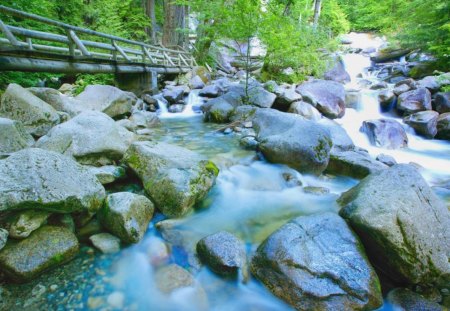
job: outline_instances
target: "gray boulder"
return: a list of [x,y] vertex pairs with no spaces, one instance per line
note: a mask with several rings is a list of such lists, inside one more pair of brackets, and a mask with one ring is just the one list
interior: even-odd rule
[[109,165],[108,166],[96,167],[87,167],[93,175],[95,175],[100,183],[103,185],[112,183],[119,179],[123,179],[126,175],[125,167]]
[[428,110],[432,110],[431,99],[431,94],[428,89],[424,88],[418,88],[418,89],[406,92],[402,94],[398,97],[397,110],[406,114],[410,114],[421,111]]
[[431,93],[435,93],[440,90],[441,84],[438,80],[438,77],[434,76],[427,76],[417,82],[418,87],[420,87],[427,88]]
[[105,190],[96,177],[70,158],[57,153],[40,149],[26,149],[15,153],[5,160],[0,160],[0,211],[21,210],[30,208],[60,213],[68,213],[86,211],[95,212],[100,208],[105,197]]
[[345,111],[345,96],[346,98],[345,90],[342,84],[333,81],[317,80],[304,83],[297,87],[296,91],[302,95],[304,101],[311,103],[316,108],[325,116],[332,119],[344,117]]
[[44,101],[34,95],[29,91],[16,84],[10,84],[1,98],[0,107],[0,116],[3,117],[22,122],[27,132],[36,137],[39,137],[44,135],[54,126],[60,123],[60,117],[56,110]]
[[129,149],[125,155],[124,159],[128,166],[139,176],[143,183],[145,189],[158,209],[164,214],[170,217],[175,217],[184,215],[190,211],[195,204],[204,198],[214,183],[219,171],[215,164],[206,160],[201,156],[196,153],[184,148],[164,143],[140,142],[135,142]]
[[168,111],[171,113],[179,113],[183,112],[186,107],[184,104],[174,104],[169,106]]
[[380,104],[381,107],[385,109],[389,108],[395,99],[396,97],[393,91],[389,90],[383,90],[379,92],[378,96],[378,100]]
[[450,112],[450,92],[445,92],[447,93],[440,93],[436,94],[435,101],[435,110],[440,113],[445,113]]
[[205,84],[203,80],[197,75],[194,76],[194,77],[190,79],[189,83],[189,87],[192,89],[201,89],[205,87]]
[[48,134],[37,141],[36,147],[54,151],[73,157],[81,164],[99,166],[112,164],[116,161],[120,160],[130,144],[134,139],[134,134],[117,124],[110,117],[103,113],[94,111],[89,111],[80,114],[74,118],[52,129]]
[[237,277],[239,273],[246,273],[241,269],[245,269],[246,263],[245,244],[232,234],[225,231],[222,231],[208,236],[202,239],[198,242],[196,247],[198,255],[203,263],[209,266],[211,270],[220,275],[227,277]]
[[321,120],[322,116],[319,111],[310,104],[303,101],[298,101],[291,104],[288,110],[289,113],[292,113],[297,114],[307,119],[312,121],[316,121]]
[[76,100],[80,102],[79,106],[83,110],[90,110],[102,112],[113,118],[131,114],[132,106],[137,102],[137,97],[132,93],[123,91],[115,87],[107,85],[88,85],[83,92],[76,97]]
[[406,133],[404,129],[400,123],[394,120],[384,119],[380,119],[376,120],[370,120],[364,121],[360,131],[365,133],[368,137],[371,144],[375,146],[382,147],[390,149],[395,149],[399,148],[406,147],[408,143],[408,139]]
[[210,100],[205,107],[205,115],[204,117],[205,121],[213,122],[218,123],[225,123],[229,122],[230,117],[234,110],[234,107],[227,101],[220,97],[215,99]]
[[248,100],[250,105],[256,106],[262,108],[270,108],[274,104],[276,97],[276,95],[270,92],[269,92],[262,87],[258,86],[259,87],[249,87],[248,93],[249,97]]
[[164,89],[162,95],[164,99],[168,101],[169,104],[175,104],[182,100],[184,95],[184,87],[182,86],[175,86],[177,87],[173,87]]
[[4,118],[0,118],[0,158],[3,156],[7,156],[15,152],[28,147],[31,147],[35,142],[33,138],[25,129],[21,122],[8,119]]
[[393,89],[393,93],[397,96],[401,95],[402,94],[411,90],[412,88],[407,84],[401,84],[397,86]]
[[131,244],[139,242],[143,237],[153,216],[154,208],[153,204],[149,199],[144,196],[135,194],[128,192],[109,194],[102,209],[98,212],[97,217],[104,228],[119,238],[125,243]]
[[326,118],[322,118],[318,123],[323,126],[329,131],[333,145],[332,150],[339,151],[343,151],[354,150],[355,146],[352,140],[344,128],[334,121]]
[[379,154],[376,158],[376,160],[390,167],[397,164],[396,160],[391,156],[383,154]]
[[444,113],[438,117],[437,124],[437,133],[436,138],[440,139],[449,140],[450,140],[450,113]]
[[120,251],[120,239],[108,233],[99,233],[93,235],[89,237],[89,239],[93,246],[99,250],[103,253],[108,254],[116,253]]
[[32,233],[28,238],[17,243],[8,243],[0,252],[0,269],[15,282],[26,282],[35,278],[46,270],[62,264],[72,259],[78,253],[79,245],[76,236],[69,230],[62,227],[48,226],[44,226]]
[[8,235],[9,235],[8,231],[2,228],[0,228],[0,250],[2,250],[6,244],[7,243]]
[[62,93],[57,90],[51,88],[39,87],[27,88],[30,92],[44,101],[54,108],[55,110],[67,113],[71,117],[75,116],[82,111],[81,103],[73,98],[62,94]]
[[443,311],[444,309],[439,304],[430,301],[426,299],[420,295],[408,289],[404,288],[397,288],[390,291],[387,296],[387,302],[392,306],[395,311]]
[[365,152],[356,150],[341,151],[337,150],[333,150],[330,154],[330,160],[326,172],[335,175],[342,175],[360,179],[365,177],[370,174],[389,168],[384,164],[371,158],[369,154]]
[[444,203],[438,199],[414,166],[410,165],[395,165],[389,169],[370,175],[340,197],[338,202],[341,207],[340,215],[346,219],[362,240],[372,262],[389,277],[395,281],[410,284],[433,284],[447,287],[450,283],[450,268],[448,261],[450,250],[450,214]]
[[160,126],[161,122],[156,113],[147,111],[136,111],[134,112],[133,112],[129,119],[133,124],[135,129],[147,128],[151,128]]
[[324,74],[324,79],[344,84],[350,82],[351,78],[349,74],[345,69],[345,67],[341,59],[337,59],[334,63],[334,66]]
[[342,218],[333,213],[326,213],[299,217],[289,222],[272,234],[259,246],[251,264],[251,272],[274,294],[288,303],[297,310],[369,310],[378,308],[383,304],[378,277],[369,262],[365,254],[361,243]]
[[205,97],[214,98],[219,96],[221,92],[220,88],[216,85],[214,84],[204,87],[199,93],[199,95]]
[[404,122],[412,127],[418,135],[421,135],[431,139],[437,134],[437,121],[440,114],[434,111],[422,111],[406,116],[403,120]]
[[18,239],[23,239],[27,237],[35,230],[42,226],[47,220],[50,215],[50,213],[46,211],[32,210],[27,210],[15,216],[14,221],[10,224],[9,235],[11,238]]
[[295,91],[295,88],[289,87],[288,88],[284,87],[276,87],[274,90],[275,95],[276,93],[276,98],[272,108],[282,111],[287,111],[291,107],[293,103],[301,101],[302,99],[301,95]]
[[271,109],[261,109],[256,112],[253,122],[259,144],[259,148],[269,162],[285,164],[301,172],[319,174],[323,172],[328,165],[329,155],[332,145],[331,137],[329,132],[325,127],[296,115],[281,112]]

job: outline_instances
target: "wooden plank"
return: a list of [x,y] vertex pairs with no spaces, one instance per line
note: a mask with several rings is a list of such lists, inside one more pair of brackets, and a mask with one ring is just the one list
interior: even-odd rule
[[26,38],[26,40],[28,47],[29,50],[33,50],[33,46],[32,39],[30,38]]
[[16,38],[7,27],[0,18],[0,29],[6,37],[10,43],[14,46],[19,46],[19,42]]
[[84,56],[89,57],[91,56],[90,52],[89,52],[81,41],[73,30],[69,30],[69,35],[70,37]]
[[143,47],[143,49],[144,53],[145,53],[152,63],[157,63],[153,57],[152,56],[147,49],[148,48]]
[[126,54],[120,46],[114,41],[112,41],[113,46],[114,46],[119,53],[128,61],[132,61],[131,60]]
[[176,66],[175,64],[171,59],[169,55],[165,52],[163,52],[163,54],[165,58],[172,66]]

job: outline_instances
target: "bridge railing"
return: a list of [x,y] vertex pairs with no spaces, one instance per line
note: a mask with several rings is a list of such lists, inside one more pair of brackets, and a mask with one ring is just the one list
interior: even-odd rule
[[[14,16],[26,20],[31,20],[59,28],[62,32],[59,34],[34,30],[5,24],[0,18],[0,32],[5,37],[0,39],[0,51],[16,50],[27,51],[36,51],[68,56],[76,60],[101,59],[123,63],[141,63],[155,66],[176,67],[192,67],[197,65],[195,59],[189,52],[181,50],[176,50],[135,41],[67,24],[40,16],[34,14],[28,13],[0,5],[0,12],[6,15]],[[82,36],[89,37],[89,40],[83,40]]]

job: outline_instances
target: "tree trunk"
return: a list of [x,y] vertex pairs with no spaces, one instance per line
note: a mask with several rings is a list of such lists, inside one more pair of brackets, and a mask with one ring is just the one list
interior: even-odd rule
[[315,0],[314,7],[314,14],[313,27],[316,29],[318,25],[321,11],[321,0]]
[[163,32],[162,44],[168,47],[179,46],[184,47],[187,41],[186,38],[187,37],[183,31],[187,28],[186,25],[186,6],[173,4],[174,0],[164,0],[164,13],[165,17],[164,21]]
[[153,43],[157,43],[156,32],[156,25],[155,4],[155,0],[144,0],[145,4],[145,11],[147,15],[150,19],[151,23],[150,27],[147,27],[146,31],[152,42]]

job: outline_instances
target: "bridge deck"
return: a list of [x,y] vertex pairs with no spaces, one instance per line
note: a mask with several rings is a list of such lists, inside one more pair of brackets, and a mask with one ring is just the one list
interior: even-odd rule
[[7,25],[0,19],[0,71],[37,71],[67,73],[141,73],[145,72],[168,73],[182,73],[197,65],[192,55],[188,52],[181,49],[171,49],[126,39],[82,28],[52,20],[36,15],[16,10],[0,5],[0,11],[3,15],[16,17],[31,20],[50,25],[55,29],[55,33],[45,32],[15,26]]

